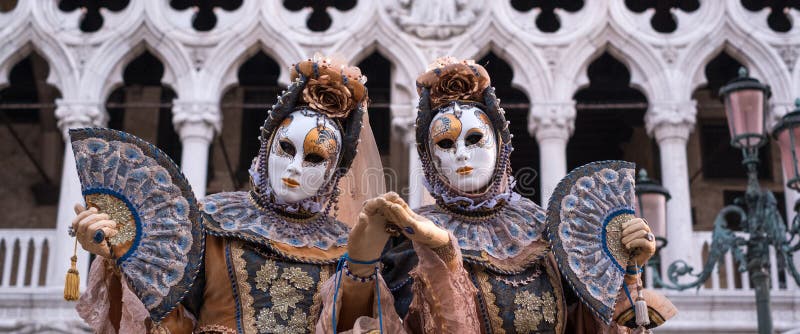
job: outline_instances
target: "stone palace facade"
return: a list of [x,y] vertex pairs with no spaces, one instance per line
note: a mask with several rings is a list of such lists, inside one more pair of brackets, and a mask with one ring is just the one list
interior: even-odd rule
[[[219,1],[134,0],[104,1],[0,0],[0,111],[4,125],[0,132],[0,208],[0,332],[83,331],[70,303],[61,300],[61,291],[73,244],[66,231],[81,196],[72,153],[65,136],[69,128],[97,126],[119,128],[155,143],[178,161],[197,195],[248,187],[245,170],[254,154],[257,130],[280,87],[288,83],[290,64],[318,52],[338,56],[365,69],[373,105],[369,114],[383,158],[389,188],[401,192],[413,206],[427,201],[413,139],[416,94],[415,79],[435,57],[446,55],[474,59],[487,66],[510,117],[515,138],[514,169],[528,172],[520,178],[522,193],[543,204],[559,180],[572,168],[594,159],[625,159],[638,163],[671,192],[664,234],[670,242],[660,253],[666,264],[682,258],[699,268],[709,244],[711,224],[717,211],[747,187],[736,152],[729,148],[724,114],[716,92],[743,65],[753,77],[772,87],[768,126],[793,109],[800,87],[800,8],[774,1],[723,0],[667,1],[471,1],[467,0]],[[681,313],[659,333],[755,332],[756,320],[754,296],[745,273],[739,273],[729,257],[706,286],[698,291],[666,291]],[[772,306],[775,325],[781,332],[800,331],[800,290],[786,274],[773,267]],[[762,184],[777,194],[791,219],[798,194],[785,187],[775,143],[763,153]],[[82,275],[88,272],[88,254],[79,254]]]

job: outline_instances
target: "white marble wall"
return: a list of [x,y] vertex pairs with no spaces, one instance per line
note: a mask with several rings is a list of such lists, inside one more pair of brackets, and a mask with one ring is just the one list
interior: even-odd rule
[[[33,50],[46,59],[51,68],[48,81],[62,93],[56,113],[63,132],[72,127],[103,126],[108,118],[103,106],[110,92],[122,82],[122,71],[129,61],[147,49],[164,63],[164,80],[179,96],[173,109],[174,123],[183,143],[183,169],[200,197],[204,195],[208,145],[223,123],[219,103],[224,90],[235,83],[238,67],[255,52],[262,49],[283,68],[278,81],[288,83],[288,65],[317,51],[334,54],[356,63],[376,50],[392,62],[391,111],[393,118],[393,140],[407,144],[409,157],[415,154],[409,134],[417,97],[413,79],[437,56],[450,55],[477,59],[492,50],[514,69],[513,85],[527,95],[532,104],[528,124],[541,149],[541,189],[545,200],[566,171],[566,145],[574,129],[575,110],[574,93],[588,84],[587,66],[605,50],[623,62],[631,73],[631,84],[645,95],[650,105],[645,118],[648,132],[660,145],[663,181],[674,197],[668,207],[667,237],[672,241],[665,251],[666,261],[683,258],[694,262],[699,254],[688,254],[680,244],[692,230],[685,144],[695,124],[695,104],[690,95],[705,82],[704,66],[723,49],[749,68],[752,76],[772,86],[772,122],[788,111],[792,100],[800,94],[800,12],[794,8],[788,12],[795,24],[790,32],[776,33],[767,26],[768,8],[756,13],[746,10],[738,0],[703,1],[695,12],[672,11],[679,24],[675,33],[657,33],[650,25],[651,10],[635,14],[621,1],[587,1],[579,12],[557,11],[562,27],[552,34],[539,31],[533,23],[538,10],[520,12],[511,7],[510,1],[422,0],[358,1],[356,7],[347,11],[328,8],[334,23],[326,32],[311,32],[304,24],[308,11],[288,12],[279,1],[246,1],[234,11],[217,10],[217,26],[208,32],[197,32],[190,25],[192,10],[176,11],[164,0],[132,1],[122,12],[103,11],[104,25],[98,32],[86,33],[79,30],[80,10],[66,13],[58,9],[56,0],[19,1],[15,9],[0,16],[0,89],[7,84],[9,69]],[[80,199],[73,163],[65,160],[57,226],[63,233],[72,215],[71,206]],[[425,202],[424,187],[412,181],[420,176],[412,158],[409,171],[414,205]],[[68,264],[67,258],[53,260],[48,283],[57,287]],[[56,254],[68,253],[70,239],[55,244]],[[67,147],[64,159],[72,159]]]

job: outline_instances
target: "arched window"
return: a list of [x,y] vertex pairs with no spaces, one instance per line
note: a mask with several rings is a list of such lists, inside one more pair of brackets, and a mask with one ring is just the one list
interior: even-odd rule
[[249,170],[253,158],[257,155],[260,146],[259,135],[259,128],[263,125],[270,107],[276,102],[276,98],[283,88],[278,83],[280,68],[278,64],[263,51],[259,51],[249,58],[239,67],[237,77],[239,83],[231,87],[223,94],[221,105],[224,120],[222,132],[216,139],[212,146],[212,154],[209,160],[213,165],[209,170],[208,194],[222,191],[243,190],[249,189]]
[[515,136],[512,141],[514,149],[511,155],[512,168],[517,182],[515,190],[522,195],[538,203],[541,197],[538,191],[540,183],[537,173],[539,169],[539,151],[537,141],[528,131],[528,116],[530,108],[530,103],[527,96],[521,91],[512,86],[513,70],[509,64],[491,51],[477,62],[484,66],[492,78],[492,84],[495,88],[497,97],[501,99],[501,105],[506,111],[506,117],[510,124],[511,133]]
[[177,163],[181,164],[181,141],[173,126],[172,119],[172,102],[176,97],[176,93],[169,87],[161,83],[164,73],[164,67],[160,60],[146,51],[126,65],[123,74],[123,85],[114,90],[106,100],[106,109],[110,117],[108,127],[133,134],[150,143],[154,144],[168,155]]
[[654,141],[647,135],[644,122],[644,116],[647,110],[648,101],[641,92],[631,87],[631,75],[626,66],[606,51],[588,66],[589,85],[575,93],[574,97],[577,111],[574,134],[570,139],[567,148],[568,169],[570,170],[590,162],[602,160],[624,160],[636,163],[638,169],[646,169],[652,178],[659,179],[660,175],[658,148]]
[[54,101],[61,95],[57,89],[47,84],[46,79],[50,70],[46,61],[35,52],[14,65],[9,74],[9,85],[0,91],[0,157],[0,178],[5,186],[0,187],[0,200],[7,209],[3,221],[2,228],[50,228],[54,226],[56,218],[64,143],[54,113]]

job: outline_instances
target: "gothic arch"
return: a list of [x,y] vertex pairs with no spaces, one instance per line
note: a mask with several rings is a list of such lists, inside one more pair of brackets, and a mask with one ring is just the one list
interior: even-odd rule
[[159,33],[153,32],[147,24],[143,24],[132,35],[118,39],[99,48],[85,66],[86,70],[81,82],[82,93],[89,96],[80,96],[86,99],[103,101],[114,89],[123,83],[122,72],[127,64],[146,50],[159,59],[165,67],[164,75],[161,81],[172,88],[181,98],[186,92],[191,91],[191,87],[186,87],[185,81],[192,82],[184,76],[191,76],[194,72],[186,54],[182,47],[174,40],[162,38]]
[[786,66],[770,47],[737,28],[727,21],[723,26],[716,30],[701,43],[694,43],[687,53],[685,67],[691,84],[682,93],[682,97],[689,97],[700,86],[706,82],[704,71],[705,65],[723,50],[749,68],[751,76],[756,78],[772,87],[773,100],[780,101],[792,101],[794,94],[792,88],[790,75],[786,69]]
[[587,71],[590,64],[604,52],[608,52],[616,59],[625,65],[631,74],[630,85],[644,94],[648,101],[654,101],[659,99],[667,85],[658,80],[664,70],[658,59],[649,52],[647,48],[606,29],[600,38],[604,41],[595,46],[590,38],[573,46],[563,55],[561,59],[582,59],[582,62],[574,62],[575,66],[568,67],[564,66],[559,75],[555,77],[555,89],[557,100],[571,100],[573,95],[579,90],[586,87],[589,83]]
[[415,83],[416,75],[424,71],[426,63],[422,54],[414,51],[419,49],[410,44],[407,40],[393,33],[378,20],[375,21],[377,25],[372,29],[361,30],[351,38],[345,39],[340,43],[333,46],[330,53],[336,55],[341,55],[350,64],[356,64],[374,52],[378,52],[392,63],[392,104],[399,105],[406,105],[410,108],[394,109],[393,110],[407,110],[408,115],[391,115],[394,117],[413,116],[413,106],[416,102],[416,88]]
[[46,82],[55,87],[62,93],[64,97],[71,96],[77,91],[77,73],[74,71],[70,71],[74,66],[71,55],[56,41],[48,36],[42,36],[36,29],[31,28],[27,29],[22,29],[22,33],[8,40],[4,48],[0,49],[0,88],[5,87],[8,83],[9,70],[20,61],[34,52],[46,60],[50,68]]
[[282,35],[267,31],[267,26],[258,23],[246,33],[225,41],[217,47],[204,63],[207,67],[204,74],[209,78],[207,87],[198,88],[198,91],[219,99],[226,90],[238,82],[237,72],[241,65],[257,52],[261,50],[279,64],[281,71],[278,82],[285,85],[289,83],[289,69],[291,65],[305,56],[301,48],[286,38],[277,38],[267,41],[262,37],[269,36],[275,37]]
[[467,39],[463,39],[452,48],[455,57],[478,59],[492,51],[512,67],[514,74],[511,86],[525,93],[530,101],[546,100],[552,96],[551,85],[547,84],[552,82],[551,72],[547,69],[546,62],[536,49],[522,42],[489,20],[485,20],[486,25],[475,29],[478,33]]

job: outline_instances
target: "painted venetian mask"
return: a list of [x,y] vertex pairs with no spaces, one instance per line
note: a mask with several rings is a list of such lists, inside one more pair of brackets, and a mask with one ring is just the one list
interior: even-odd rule
[[497,156],[496,138],[489,119],[482,110],[474,106],[454,103],[442,109],[436,116],[431,123],[429,131],[429,143],[435,165],[440,174],[444,176],[452,187],[463,192],[476,192],[487,186],[490,182],[494,172]]
[[321,187],[329,181],[338,160],[341,144],[341,133],[330,118],[308,109],[292,112],[276,130],[271,143],[268,159],[267,175],[271,186],[277,199],[287,203],[295,203],[315,195]]

